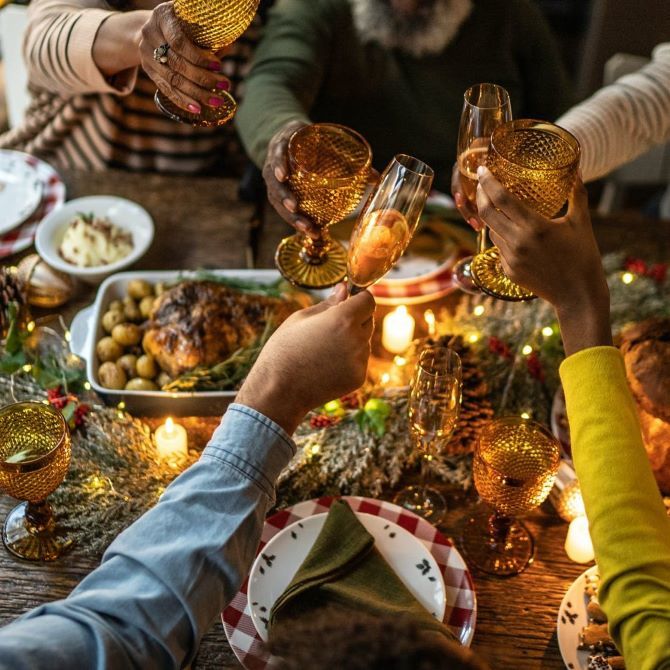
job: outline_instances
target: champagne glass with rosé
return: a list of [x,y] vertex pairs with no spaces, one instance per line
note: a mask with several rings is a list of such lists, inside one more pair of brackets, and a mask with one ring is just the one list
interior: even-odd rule
[[[465,92],[458,139],[457,160],[463,196],[476,211],[477,167],[486,164],[492,134],[495,128],[513,119],[509,95],[503,87],[495,84],[481,83],[471,87]],[[455,284],[465,292],[476,294],[482,292],[473,279],[471,271],[472,255],[462,259],[455,265],[452,273]],[[483,229],[478,232],[476,247],[479,254],[486,248],[486,231]]]
[[362,209],[350,239],[347,266],[349,291],[352,295],[363,290],[383,277],[392,267],[406,249],[416,229],[433,182],[434,172],[426,163],[407,155],[399,154],[394,157],[384,171],[377,186]]

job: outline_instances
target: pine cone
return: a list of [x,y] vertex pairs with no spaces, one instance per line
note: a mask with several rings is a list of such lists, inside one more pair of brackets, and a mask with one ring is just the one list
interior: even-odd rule
[[481,430],[493,417],[494,411],[489,400],[489,388],[476,356],[468,345],[464,342],[462,337],[445,335],[435,340],[430,338],[419,341],[415,346],[412,354],[417,357],[423,349],[429,346],[448,346],[460,355],[462,366],[462,402],[459,423],[448,445],[447,450],[449,454],[456,455],[473,452]]
[[25,294],[17,273],[16,268],[10,267],[0,267],[0,332],[3,339],[6,336],[9,325],[9,307],[11,303],[15,303],[19,309],[19,313],[23,313],[25,305]]

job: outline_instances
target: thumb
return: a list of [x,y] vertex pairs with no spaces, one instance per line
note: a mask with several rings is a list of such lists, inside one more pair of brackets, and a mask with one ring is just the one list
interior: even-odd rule
[[567,218],[577,223],[583,223],[589,220],[588,211],[588,196],[587,191],[580,177],[576,177],[573,189],[569,197]]

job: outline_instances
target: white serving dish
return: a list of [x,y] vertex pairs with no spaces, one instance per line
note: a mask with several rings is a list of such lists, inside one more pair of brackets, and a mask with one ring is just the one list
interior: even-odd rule
[[[51,212],[40,224],[36,233],[35,243],[38,253],[48,265],[90,284],[97,284],[107,277],[128,267],[141,258],[150,247],[154,236],[154,223],[147,211],[138,204],[120,197],[103,195],[84,197],[69,201],[59,209]],[[67,262],[58,254],[68,223],[80,212],[89,213],[106,218],[115,225],[131,233],[133,241],[133,249],[127,256],[112,264],[93,267],[80,267]]]
[[[93,389],[110,405],[117,405],[123,401],[127,410],[139,416],[213,416],[222,414],[235,397],[236,391],[173,393],[158,391],[144,391],[110,390],[101,386],[97,377],[98,364],[95,349],[96,344],[105,334],[100,321],[109,304],[114,300],[120,300],[127,295],[128,282],[135,279],[142,279],[151,283],[171,282],[180,277],[192,277],[196,273],[184,271],[145,271],[120,273],[109,277],[100,285],[94,304],[78,313],[71,324],[71,348],[74,353],[85,359],[88,379]],[[260,270],[233,269],[210,271],[216,274],[233,278],[256,281],[270,284],[281,277],[276,270]],[[324,294],[315,293],[315,297],[319,298]]]

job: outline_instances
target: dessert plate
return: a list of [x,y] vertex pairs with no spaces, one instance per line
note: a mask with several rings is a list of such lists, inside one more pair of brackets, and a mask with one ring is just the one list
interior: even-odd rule
[[43,188],[43,183],[38,173],[36,166],[26,161],[26,154],[7,150],[0,150],[0,210],[2,214],[0,218],[0,234],[4,234],[24,222],[37,208],[41,201]]

